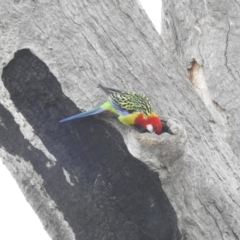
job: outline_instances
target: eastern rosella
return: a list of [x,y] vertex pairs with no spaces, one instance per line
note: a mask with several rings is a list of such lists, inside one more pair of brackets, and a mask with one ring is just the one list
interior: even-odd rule
[[110,112],[118,115],[119,121],[125,125],[133,125],[141,128],[150,132],[154,132],[157,134],[161,134],[163,128],[162,123],[159,117],[153,110],[150,103],[149,99],[145,96],[141,94],[132,92],[124,92],[110,88],[104,87],[99,84],[99,86],[104,92],[108,96],[108,101],[107,101],[99,107],[93,109],[61,120],[60,123],[64,122],[79,118],[81,118],[105,112]]

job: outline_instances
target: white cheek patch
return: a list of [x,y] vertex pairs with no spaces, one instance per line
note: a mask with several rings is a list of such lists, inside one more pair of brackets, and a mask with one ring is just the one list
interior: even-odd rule
[[153,126],[151,124],[147,124],[146,126],[147,130],[151,133],[153,132]]

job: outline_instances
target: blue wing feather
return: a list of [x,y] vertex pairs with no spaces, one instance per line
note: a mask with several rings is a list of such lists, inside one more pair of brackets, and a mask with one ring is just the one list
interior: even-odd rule
[[65,121],[69,121],[79,118],[81,118],[89,116],[98,114],[106,111],[107,110],[100,107],[96,107],[98,108],[95,108],[91,110],[84,112],[78,114],[67,118],[61,120],[60,123],[67,122]]
[[127,110],[123,108],[118,104],[116,100],[112,99],[110,99],[110,101],[113,107],[118,111],[120,115],[124,116],[129,114],[130,112]]

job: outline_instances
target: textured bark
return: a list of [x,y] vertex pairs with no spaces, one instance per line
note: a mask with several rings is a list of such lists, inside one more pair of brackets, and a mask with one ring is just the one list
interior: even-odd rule
[[[135,1],[62,1],[17,1],[0,3],[1,24],[0,55],[2,78],[0,89],[0,135],[1,157],[14,176],[53,239],[182,239],[238,239],[240,235],[239,181],[240,177],[239,162],[221,128],[214,121],[208,109],[196,93],[187,77],[187,72],[183,58],[169,52],[147,17]],[[166,117],[173,135],[165,133],[159,136],[151,134],[139,134],[134,130],[120,124],[112,117],[104,116],[63,124],[57,123],[61,118],[98,105],[105,101],[105,97],[97,87],[98,83],[117,88],[138,91],[149,96],[156,112]],[[194,83],[194,68],[201,72],[203,64],[196,58],[189,75]],[[178,45],[176,35],[172,35]]]
[[[195,220],[195,227],[199,227],[199,235],[193,234],[198,239],[240,239],[240,234],[237,225],[239,225],[239,193],[239,179],[234,188],[233,182],[229,179],[224,177],[223,173],[214,176],[213,172],[225,167],[226,163],[232,169],[232,173],[238,180],[239,176],[240,137],[239,134],[240,125],[238,120],[240,116],[240,95],[239,74],[238,69],[240,68],[239,59],[239,35],[240,17],[239,13],[240,7],[238,1],[179,1],[175,0],[167,1],[163,0],[163,15],[162,36],[165,43],[182,65],[188,75],[190,81],[211,115],[211,125],[215,125],[217,131],[229,145],[229,146],[211,142],[211,140],[207,140],[211,146],[212,151],[207,152],[209,160],[208,166],[213,169],[207,176],[204,172],[204,168],[199,172],[200,176],[205,178],[211,182],[225,182],[235,193],[236,198],[232,198],[223,187],[220,191],[216,190],[218,186],[212,186],[213,190],[201,192],[206,187],[204,179],[200,187],[196,187],[194,191],[203,207],[199,218],[204,219],[204,222]],[[226,158],[218,158],[213,151],[214,147],[222,152],[226,151]],[[237,165],[235,168],[231,156],[233,151],[237,158]],[[194,208],[191,209],[196,209],[197,201],[194,201]],[[216,168],[214,165],[212,161],[217,162]],[[200,232],[200,229],[204,230],[204,234]],[[192,144],[198,144],[197,140]],[[236,204],[234,208],[232,201]],[[207,217],[203,218],[204,213]],[[234,212],[233,215],[228,212]],[[203,162],[200,164],[207,164]]]
[[212,116],[214,122],[222,128],[222,133],[228,141],[234,152],[239,157],[240,155],[240,136],[238,132],[240,125],[238,120],[240,115],[240,105],[239,96],[240,92],[239,77],[239,50],[240,46],[239,39],[240,15],[239,14],[240,6],[238,2],[233,0],[229,1],[182,1],[173,0],[166,1],[164,5],[163,38],[166,44],[174,53],[183,65],[184,69],[188,69],[190,73],[190,78],[194,87],[205,104]]
[[[141,164],[129,154],[119,133],[110,125],[94,118],[83,119],[80,123],[62,124],[57,123],[66,112],[75,112],[79,111],[71,100],[65,97],[57,80],[42,61],[31,53],[30,50],[25,49],[17,52],[14,57],[3,70],[2,79],[16,108],[32,128],[35,136],[27,140],[20,130],[11,113],[1,104],[0,109],[2,120],[2,125],[0,129],[1,137],[0,143],[7,153],[16,156],[16,159],[6,157],[5,164],[21,169],[13,173],[23,189],[26,195],[41,218],[47,230],[54,239],[178,239],[180,235],[177,228],[176,216],[162,188],[157,175]],[[41,150],[34,146],[34,140],[37,136],[46,148]],[[15,162],[20,159],[23,164],[20,168]],[[53,156],[46,157],[46,151]],[[30,170],[34,172],[26,175]],[[30,162],[30,166],[24,162]]]

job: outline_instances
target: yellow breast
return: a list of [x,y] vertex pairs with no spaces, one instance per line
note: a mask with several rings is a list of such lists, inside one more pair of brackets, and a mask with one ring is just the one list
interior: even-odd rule
[[125,125],[133,125],[135,122],[136,117],[141,113],[138,112],[134,112],[136,113],[129,114],[125,116],[120,116],[118,117],[119,121]]

